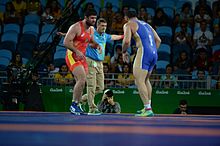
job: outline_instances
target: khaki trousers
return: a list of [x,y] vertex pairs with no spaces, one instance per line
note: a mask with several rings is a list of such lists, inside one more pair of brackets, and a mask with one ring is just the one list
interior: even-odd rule
[[101,93],[104,89],[104,78],[103,65],[102,61],[96,61],[90,58],[86,57],[86,59],[88,66],[88,73],[86,78],[87,80],[87,90],[88,102],[89,108],[95,108],[96,106],[94,102],[94,98],[96,94]]

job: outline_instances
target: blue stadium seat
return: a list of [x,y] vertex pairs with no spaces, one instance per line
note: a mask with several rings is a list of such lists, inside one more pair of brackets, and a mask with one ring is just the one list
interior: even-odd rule
[[60,66],[64,63],[65,63],[65,61],[66,51],[56,51],[54,54],[54,63],[55,67],[59,67]]
[[39,25],[34,23],[28,23],[24,25],[23,28],[23,34],[32,34],[36,36],[37,38],[39,34]]
[[[178,32],[182,31],[181,30],[181,27],[179,26],[175,29],[175,33]],[[192,31],[190,27],[187,27],[187,33],[191,34],[192,36]]]
[[0,12],[4,13],[5,11],[5,6],[1,1],[0,6]]
[[63,10],[64,6],[65,8],[65,2],[67,1],[63,0],[58,0],[58,2]]
[[38,42],[36,41],[38,41],[36,36],[32,34],[23,34],[20,36],[20,40],[19,43],[26,42],[31,42],[35,44]]
[[220,36],[218,37],[214,37],[213,44],[214,45],[220,45]]
[[158,47],[158,52],[165,52],[169,54],[171,54],[171,49],[169,45],[165,44],[161,44],[159,48]]
[[0,52],[0,57],[4,57],[9,59],[10,61],[12,58],[12,52],[9,50],[5,49],[1,49]]
[[12,24],[5,24],[3,28],[3,32],[14,31],[19,34],[20,32],[20,26],[19,25],[15,23],[10,23]]
[[40,0],[40,2],[44,9],[46,6],[46,2],[48,1],[44,0]]
[[15,43],[16,45],[18,42],[18,33],[11,31],[7,32],[6,32],[2,34],[1,39],[2,43],[4,41],[10,41]]
[[163,7],[167,7],[174,8],[175,6],[175,2],[172,0],[158,0],[158,7],[163,8]]
[[174,9],[171,7],[162,7],[163,10],[168,17],[172,19],[174,18]]
[[220,50],[220,44],[212,46],[212,53],[213,55],[216,51]]
[[66,51],[67,49],[66,48],[61,46],[57,46],[56,48],[56,52],[62,51]]
[[146,8],[147,13],[151,15],[151,17],[155,16],[155,9],[151,8]]
[[159,74],[167,72],[166,71],[166,67],[169,63],[169,61],[162,60],[158,60],[160,61],[157,61],[156,65],[156,69]]
[[64,38],[65,37],[62,37],[59,43],[60,46],[64,46],[63,42]]
[[94,4],[94,9],[96,10],[97,14],[99,14],[101,10],[101,7],[97,6],[99,5]]
[[18,51],[21,55],[23,57],[29,59],[31,59],[33,54],[33,49],[35,48],[35,44],[34,44],[30,42],[23,42],[19,44],[18,47]]
[[112,7],[113,12],[115,12],[115,13],[121,10],[120,9],[120,8],[114,5]]
[[0,57],[0,61],[1,59],[0,64],[0,70],[2,71],[6,71],[7,68],[10,62],[10,60],[9,59],[4,57]]
[[118,7],[118,8],[122,6],[120,6],[120,1],[118,0],[105,0],[104,2],[104,6],[101,7],[105,7],[107,2],[111,3],[112,5]]
[[60,67],[61,65],[66,63],[64,58],[60,59],[55,59],[53,63],[55,67]]
[[41,30],[41,34],[51,32],[55,27],[55,25],[53,24],[47,24],[43,25]]
[[54,60],[59,59],[65,59],[66,54],[66,50],[62,51],[56,51],[54,54]]
[[158,61],[162,61],[161,60],[170,62],[170,54],[166,52],[158,52]]
[[171,45],[172,43],[171,44],[172,38],[172,28],[169,26],[159,26],[156,30],[156,31],[160,37],[162,41],[162,43],[168,44]]
[[159,36],[165,36],[172,37],[172,28],[168,26],[161,26],[157,28],[156,31],[157,32]]
[[12,51],[10,52],[15,52],[16,50],[16,44],[14,42],[8,41],[2,41],[4,42],[0,42],[0,51],[2,49],[6,49]]
[[29,14],[25,16],[24,20],[24,24],[33,23],[37,24],[38,25],[41,23],[40,16],[39,16],[36,14]]
[[29,59],[23,57],[22,59],[22,63],[26,65],[29,61]]
[[4,5],[8,2],[11,2],[13,0],[1,0],[0,4]]
[[169,61],[159,60],[161,61],[157,61],[156,66],[157,69],[163,68],[161,69],[166,69],[166,67],[169,63]]
[[95,0],[97,1],[91,0],[87,0],[83,3],[85,4],[89,2],[90,2],[99,7],[100,9],[102,7],[101,2],[101,0]]
[[49,33],[43,33],[45,34],[41,34],[39,39],[39,43],[45,43],[46,42],[51,43],[52,41],[52,35]]
[[139,0],[142,7],[143,6],[149,8],[151,8],[156,9],[157,7],[158,0],[140,0],[142,1]]

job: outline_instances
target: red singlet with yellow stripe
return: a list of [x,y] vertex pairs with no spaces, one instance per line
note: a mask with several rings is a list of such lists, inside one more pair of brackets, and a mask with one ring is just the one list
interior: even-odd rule
[[[80,21],[81,33],[80,35],[75,37],[73,41],[74,43],[74,47],[80,51],[85,55],[87,46],[89,43],[91,39],[91,34],[92,32],[90,28],[90,32],[86,32],[84,29],[82,21]],[[66,63],[68,67],[71,72],[75,69],[74,68],[80,65],[82,65],[84,68],[87,74],[88,72],[88,66],[85,59],[82,59],[77,56],[76,53],[71,51],[72,50],[67,49],[66,56]]]

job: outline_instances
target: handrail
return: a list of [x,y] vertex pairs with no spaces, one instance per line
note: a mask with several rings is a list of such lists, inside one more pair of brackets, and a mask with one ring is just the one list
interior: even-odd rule
[[[216,89],[215,83],[216,84],[218,83],[217,79],[220,78],[220,76],[207,76],[204,80],[192,79],[194,77],[191,75],[182,75],[178,74],[174,75],[175,79],[165,79],[167,80],[161,79],[161,76],[165,76],[165,74],[152,74],[150,80],[151,83],[153,88],[165,88],[194,89]],[[106,73],[105,76],[105,88],[111,87],[122,88],[136,88],[134,81],[135,80],[126,79],[122,79],[120,82],[117,77],[118,77],[119,73]],[[55,78],[51,77],[42,77],[41,79],[40,77],[40,82],[44,85],[51,85],[49,86],[58,85],[62,85],[58,83],[56,81],[55,83]],[[65,80],[70,80],[72,81],[68,83],[70,84],[63,84],[63,85],[68,86],[73,86],[74,83],[75,85],[75,81],[72,77],[72,79],[67,79]],[[0,76],[0,83],[8,81],[7,80],[7,76]],[[129,82],[129,84],[127,85],[125,84]],[[123,82],[123,84],[120,83]]]

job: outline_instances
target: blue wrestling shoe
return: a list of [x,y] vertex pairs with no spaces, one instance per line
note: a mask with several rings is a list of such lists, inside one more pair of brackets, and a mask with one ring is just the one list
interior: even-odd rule
[[73,101],[70,107],[70,112],[75,115],[86,115],[86,114],[82,109],[80,105],[74,102]]
[[140,117],[153,117],[154,115],[153,111],[151,110],[144,110],[144,111],[138,114],[135,114],[135,116]]

